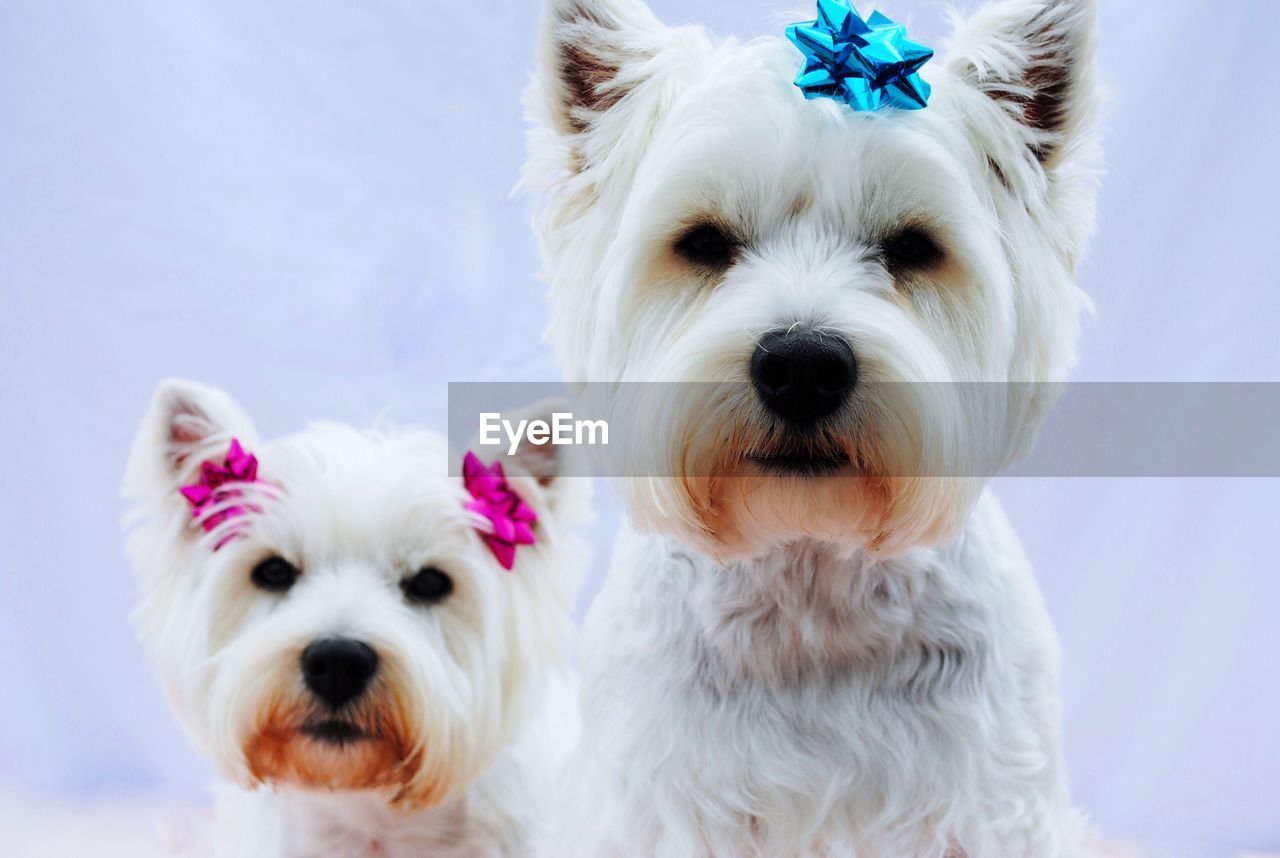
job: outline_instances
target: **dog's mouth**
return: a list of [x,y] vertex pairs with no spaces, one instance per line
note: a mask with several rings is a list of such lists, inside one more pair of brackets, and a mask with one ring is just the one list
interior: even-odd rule
[[339,747],[372,738],[368,731],[351,721],[337,718],[307,722],[301,729],[302,734],[312,739],[322,743]]
[[766,474],[772,476],[807,477],[821,477],[832,476],[848,469],[851,464],[848,454],[842,449],[805,449],[753,454],[748,457]]

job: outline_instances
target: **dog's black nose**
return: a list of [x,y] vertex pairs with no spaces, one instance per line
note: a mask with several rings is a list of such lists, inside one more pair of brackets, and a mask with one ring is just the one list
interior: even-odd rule
[[856,383],[856,365],[852,349],[842,338],[807,330],[767,332],[760,340],[751,361],[751,378],[759,397],[768,410],[780,418],[796,424],[807,425],[830,415],[846,402]]
[[348,638],[330,638],[311,642],[301,655],[301,668],[306,685],[313,694],[333,708],[338,708],[362,694],[376,673],[378,665],[378,654],[364,642]]

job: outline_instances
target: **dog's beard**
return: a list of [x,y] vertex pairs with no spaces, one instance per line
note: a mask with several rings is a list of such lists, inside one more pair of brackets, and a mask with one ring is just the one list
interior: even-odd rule
[[939,399],[951,396],[948,386],[884,385],[817,428],[798,430],[767,419],[742,399],[702,400],[689,409],[670,436],[678,441],[665,453],[672,476],[638,476],[624,481],[624,490],[641,528],[670,533],[722,562],[753,558],[795,540],[814,539],[835,543],[844,550],[865,550],[884,557],[918,545],[936,544],[958,528],[985,483],[983,475],[967,472],[975,463],[957,461],[958,451],[965,450],[962,409]]
[[307,699],[276,700],[263,708],[243,749],[250,775],[258,783],[329,789],[394,789],[393,801],[416,805],[434,803],[447,787],[446,778],[435,777],[429,786],[421,783],[426,751],[404,708],[392,692],[384,691],[338,711],[328,710]]
[[465,741],[467,731],[458,725],[432,724],[413,714],[409,701],[399,695],[389,683],[383,683],[356,702],[336,711],[319,705],[305,695],[278,698],[261,707],[242,750],[249,776],[254,784],[334,790],[383,790],[393,805],[408,809],[438,805],[468,780],[471,751]]

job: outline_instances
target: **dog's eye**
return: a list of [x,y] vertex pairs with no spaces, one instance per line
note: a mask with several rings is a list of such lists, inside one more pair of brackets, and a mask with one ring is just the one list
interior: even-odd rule
[[943,251],[925,229],[917,227],[908,227],[885,241],[881,249],[888,267],[892,272],[921,270],[937,264],[943,258]]
[[267,592],[280,593],[288,591],[296,582],[301,572],[286,560],[277,556],[272,556],[258,563],[251,572],[251,581],[256,587]]
[[704,223],[691,228],[678,239],[675,245],[676,253],[693,265],[717,271],[727,268],[734,262],[740,246],[733,237],[717,226]]
[[453,582],[449,575],[434,567],[426,567],[401,582],[401,586],[407,599],[416,603],[429,605],[438,603],[447,597],[453,591]]

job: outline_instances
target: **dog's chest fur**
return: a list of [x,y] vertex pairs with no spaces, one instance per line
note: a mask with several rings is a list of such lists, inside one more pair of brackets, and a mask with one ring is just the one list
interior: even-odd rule
[[386,803],[386,796],[377,792],[336,792],[262,789],[248,791],[226,784],[219,786],[216,858],[500,858],[528,855],[530,837],[545,814],[555,779],[577,734],[577,719],[571,703],[576,694],[576,683],[558,674],[549,685],[547,702],[518,739],[500,753],[494,764],[461,792],[437,806],[402,813]]
[[[470,790],[438,807],[405,813],[393,809],[380,794],[305,792],[297,791],[245,793],[229,786],[219,798],[220,823],[218,858],[409,858],[426,854],[446,858],[503,858],[524,853],[523,831],[529,822],[527,815]],[[526,793],[528,784],[518,783],[514,792]],[[520,776],[519,771],[511,770],[506,774]]]
[[[633,795],[599,800],[602,815],[622,805],[649,820],[647,854],[942,856],[954,840],[980,845],[972,854],[1041,854],[1036,846],[1018,842],[1030,813],[1042,826],[1051,809],[1031,806],[1059,776],[1051,689],[1055,679],[1051,633],[1020,551],[994,501],[986,500],[963,536],[949,548],[872,564],[864,557],[842,558],[821,545],[798,543],[762,561],[722,568],[667,541],[632,536],[621,546],[614,576],[589,620],[586,643],[598,668],[584,679],[590,781]],[[1018,794],[1030,797],[1023,807],[1011,801]],[[582,854],[612,854],[607,847]]]

